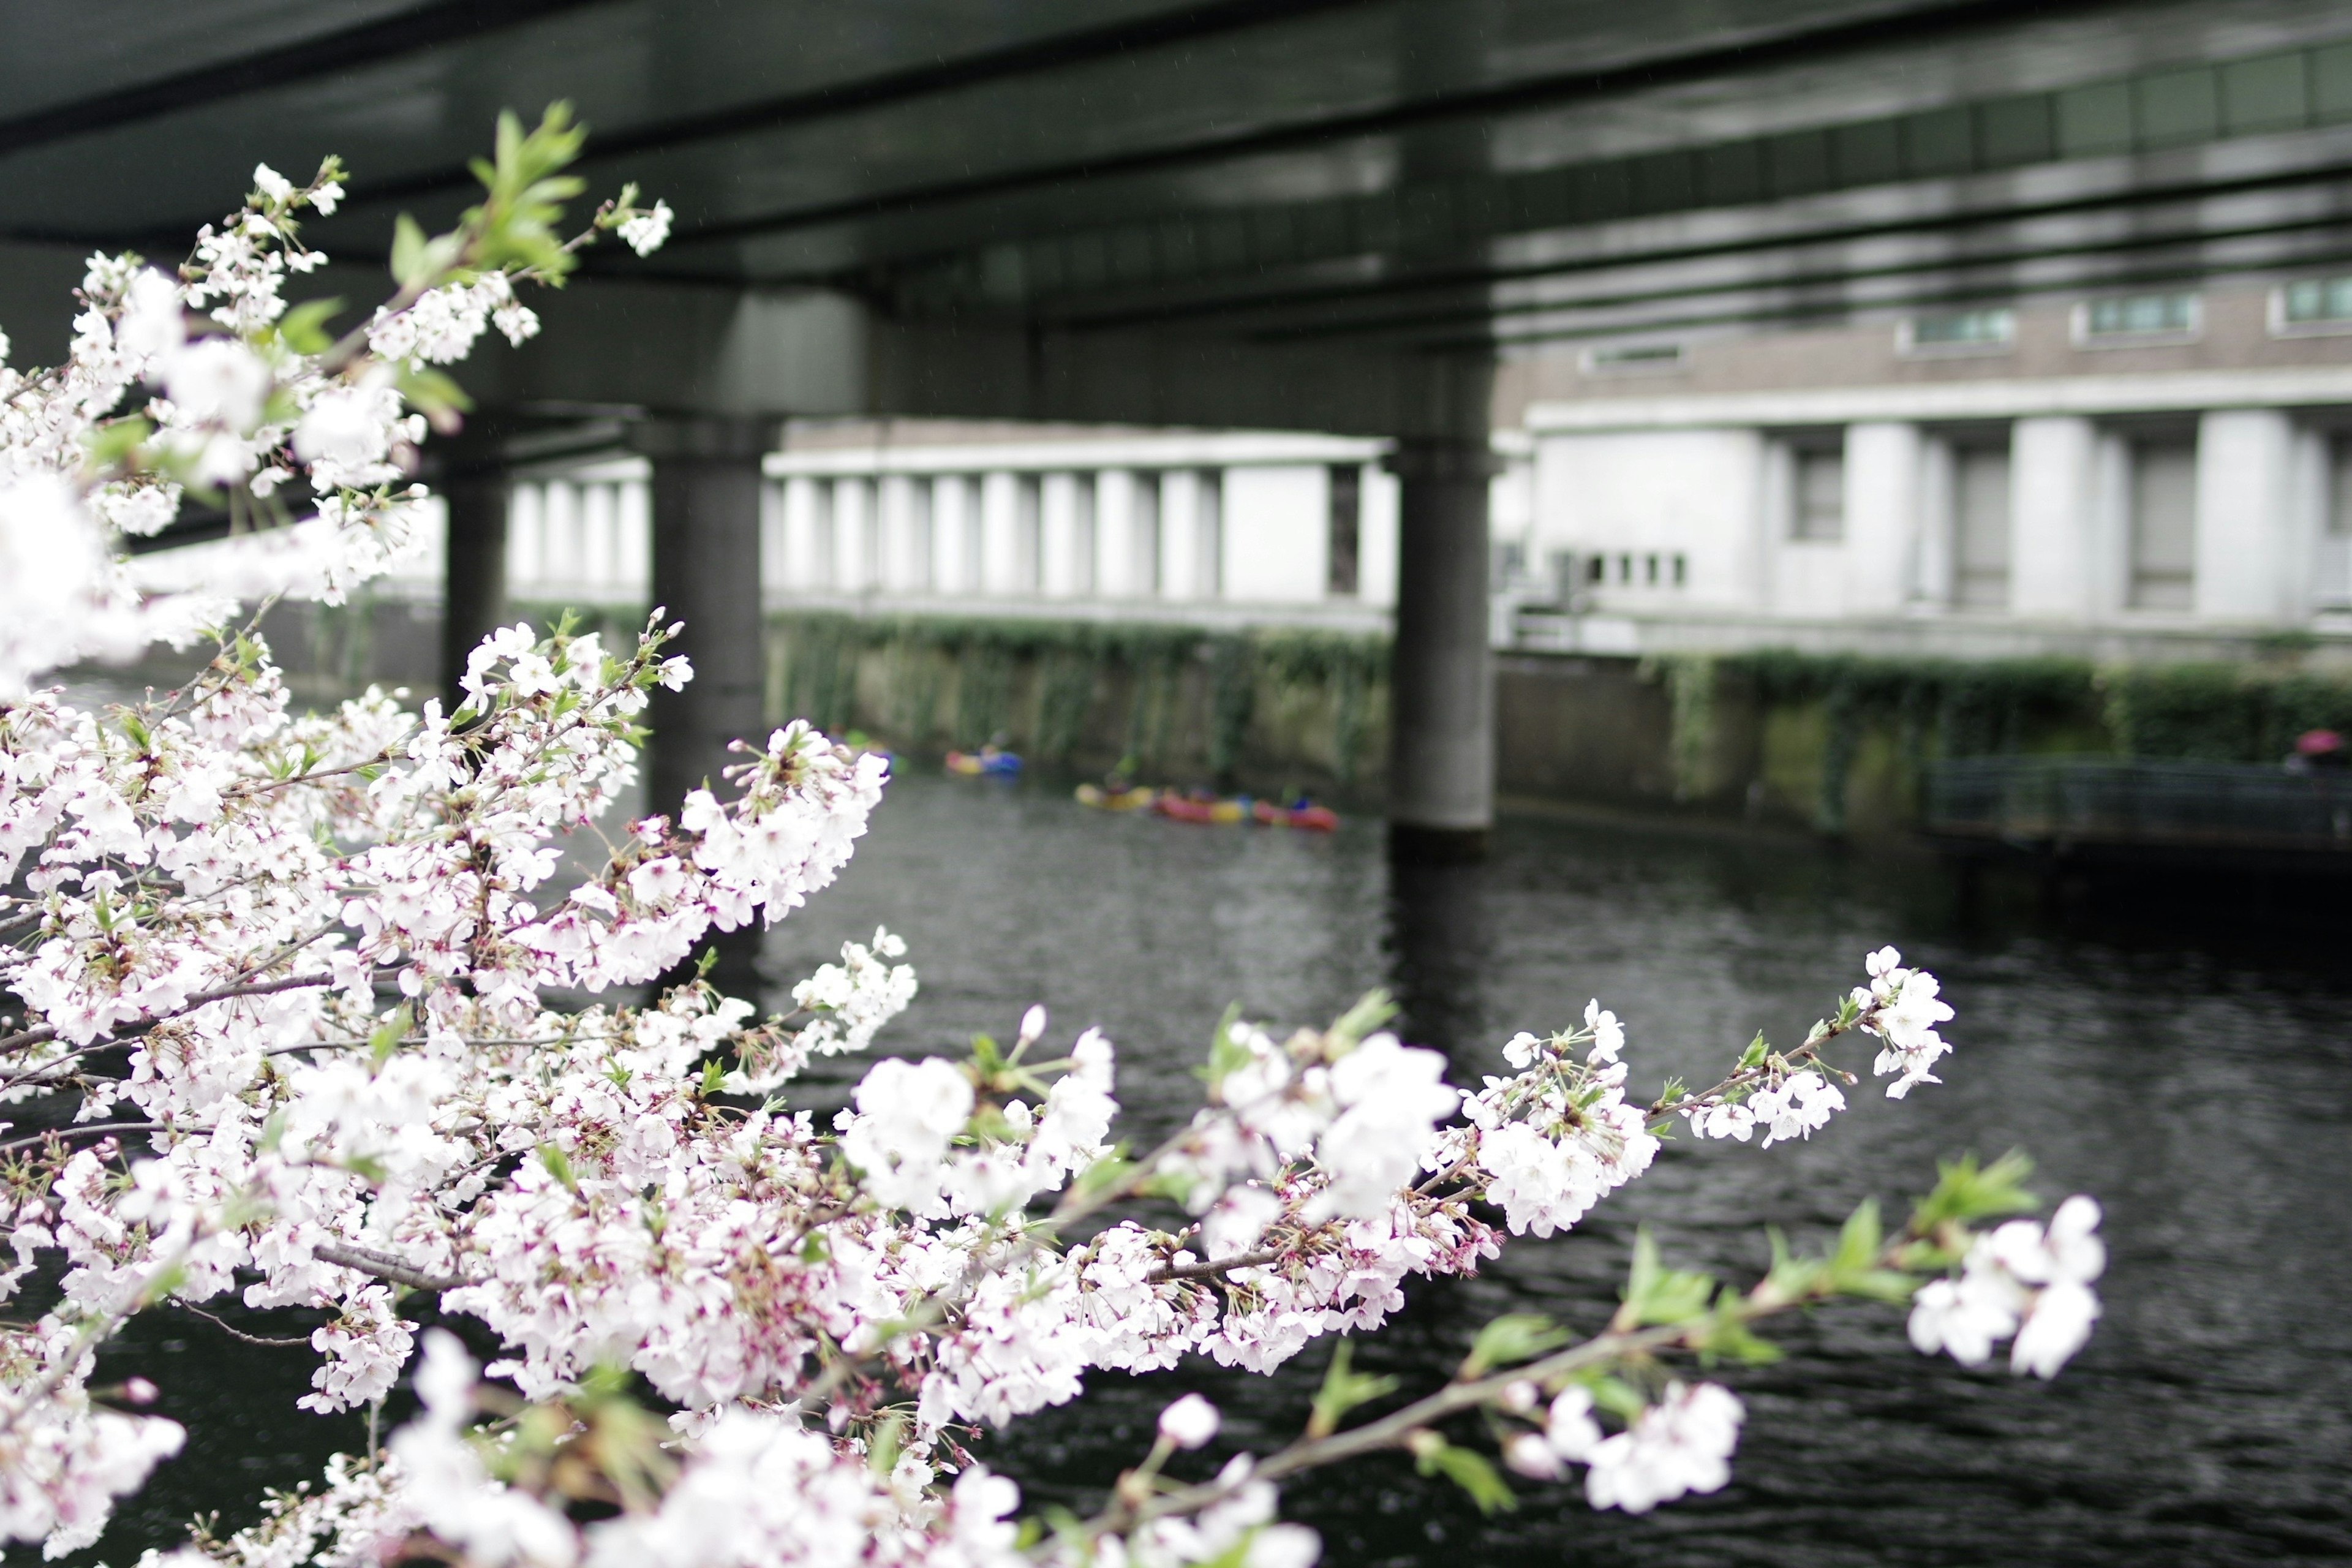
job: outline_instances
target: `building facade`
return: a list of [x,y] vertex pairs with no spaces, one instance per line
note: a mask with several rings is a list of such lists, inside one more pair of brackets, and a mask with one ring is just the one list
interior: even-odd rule
[[[2284,635],[2352,647],[2352,275],[2156,290],[2040,304],[1979,305],[1811,329],[1529,351],[1507,363],[1498,392],[1492,518],[1496,647],[1623,655],[1769,647],[1983,657],[2049,653],[2160,658],[2230,653]],[[1384,628],[1396,598],[1396,485],[1380,441],[1262,432],[1183,432],[908,421],[796,424],[766,463],[760,574],[768,605],[897,614],[1059,616]],[[647,596],[649,505],[642,460],[622,458],[520,472],[509,510],[509,593],[520,602],[636,605]],[[424,595],[439,570],[428,557],[404,574]]]
[[[765,463],[761,560],[763,597],[771,608],[840,609],[861,613],[1156,618],[1211,624],[1281,623],[1368,630],[1383,627],[1395,596],[1396,480],[1381,468],[1380,442],[1286,434],[1134,432],[908,422],[844,422],[795,427]],[[509,595],[521,603],[643,604],[649,583],[647,473],[642,460],[624,458],[521,474],[509,510]],[[423,585],[437,563],[420,558],[404,575]]]
[[1830,330],[1696,342],[1645,342],[1523,362],[1517,381],[1534,450],[1535,489],[1513,629],[1520,645],[1623,654],[1776,645],[1976,655],[2058,652],[2158,657],[2246,639],[2352,631],[2352,279],[2320,278],[2263,289],[2164,289],[2035,307],[1972,307]]

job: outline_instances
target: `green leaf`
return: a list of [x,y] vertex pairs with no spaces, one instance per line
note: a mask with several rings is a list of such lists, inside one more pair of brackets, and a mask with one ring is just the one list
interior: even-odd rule
[[1704,1363],[1711,1365],[1718,1360],[1727,1358],[1750,1365],[1767,1364],[1781,1358],[1780,1348],[1756,1335],[1748,1325],[1739,1294],[1727,1287],[1718,1293],[1713,1312],[1694,1343]]
[[1250,1053],[1233,1039],[1233,1026],[1240,1019],[1241,1005],[1236,1001],[1228,1006],[1213,1033],[1209,1059],[1201,1075],[1213,1088],[1221,1083],[1225,1076],[1247,1063],[1251,1058]]
[[1332,1025],[1328,1033],[1347,1047],[1351,1047],[1395,1017],[1400,1010],[1385,989],[1376,988],[1366,993]]
[[1909,1228],[1914,1235],[1928,1236],[1943,1225],[2029,1212],[2038,1207],[2038,1200],[2021,1184],[2032,1173],[2032,1160],[2021,1152],[2013,1151],[1981,1169],[1973,1152],[1950,1163],[1939,1162],[1937,1185],[1915,1207]]
[[1642,1393],[1631,1384],[1615,1376],[1601,1375],[1583,1380],[1592,1395],[1596,1406],[1629,1424],[1647,1408],[1648,1402]]
[[1496,1367],[1517,1364],[1567,1343],[1571,1336],[1547,1317],[1537,1314],[1507,1314],[1490,1321],[1481,1330],[1457,1375],[1463,1381],[1478,1379]]
[[152,433],[152,426],[143,416],[131,416],[93,427],[83,438],[91,467],[103,471],[127,463]]
[[425,280],[427,238],[424,231],[412,216],[403,212],[395,220],[395,231],[390,258],[390,269],[395,280],[404,289],[423,286]]
[[1878,1206],[1875,1198],[1865,1198],[1843,1226],[1838,1243],[1829,1261],[1833,1280],[1864,1271],[1875,1264],[1881,1249],[1883,1235]]
[[333,338],[326,324],[343,308],[341,299],[319,299],[306,301],[291,307],[278,324],[279,339],[297,353],[310,355],[323,353],[332,345]]
[[403,1003],[392,1010],[381,1025],[372,1032],[369,1044],[373,1068],[381,1068],[413,1026],[414,1016],[410,1004]]
[[569,1191],[575,1194],[579,1191],[577,1180],[567,1155],[561,1148],[552,1143],[541,1143],[538,1151],[543,1167]]
[[1738,1064],[1739,1069],[1750,1068],[1760,1065],[1769,1054],[1769,1047],[1765,1036],[1759,1031],[1739,1057]]
[[1661,1261],[1654,1238],[1644,1226],[1637,1233],[1633,1261],[1624,1300],[1631,1310],[1633,1326],[1675,1324],[1686,1321],[1705,1312],[1716,1284],[1711,1277],[1703,1273],[1665,1269]]
[[1416,1468],[1422,1475],[1443,1474],[1461,1487],[1485,1515],[1516,1510],[1516,1497],[1484,1455],[1470,1449],[1441,1442],[1428,1446],[1417,1456]]
[[868,1449],[868,1464],[874,1473],[886,1478],[890,1475],[903,1448],[904,1417],[900,1411],[888,1412],[875,1429]]
[[1107,1154],[1094,1162],[1078,1176],[1073,1186],[1074,1193],[1082,1201],[1090,1200],[1102,1193],[1114,1189],[1131,1175],[1137,1168],[1126,1156],[1127,1143],[1121,1142]]
[[436,369],[403,364],[396,370],[396,384],[404,400],[446,435],[455,428],[459,416],[473,409],[472,402],[455,380]]
[[726,1073],[723,1064],[716,1058],[705,1062],[699,1091],[704,1098],[715,1096],[723,1090]]
[[1310,1437],[1320,1438],[1336,1432],[1344,1417],[1357,1407],[1394,1392],[1399,1385],[1397,1378],[1380,1374],[1361,1374],[1352,1372],[1352,1342],[1343,1336],[1337,1342],[1322,1385],[1314,1400],[1307,1431]]

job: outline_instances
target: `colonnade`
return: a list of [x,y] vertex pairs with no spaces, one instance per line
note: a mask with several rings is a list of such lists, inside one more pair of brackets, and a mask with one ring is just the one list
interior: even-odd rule
[[[1389,812],[1394,843],[1412,855],[1475,852],[1493,817],[1493,687],[1488,639],[1488,490],[1495,462],[1485,439],[1402,441],[1391,466],[1399,485],[1399,533]],[[761,467],[779,433],[774,420],[708,416],[640,419],[630,427],[628,446],[647,462],[652,599],[686,626],[676,649],[690,658],[697,675],[682,692],[657,692],[650,710],[649,798],[656,809],[671,808],[691,788],[719,783],[731,741],[761,736],[761,525],[771,490]],[[486,463],[450,472],[443,480],[450,517],[444,665],[453,684],[467,652],[504,614],[509,477]],[[1194,584],[1201,584],[1202,500],[1194,491]],[[599,507],[623,507],[628,487],[617,487]],[[1045,565],[1040,557],[1030,567],[1042,583]],[[1129,550],[1128,572],[1146,552]],[[934,547],[941,514],[931,511]]]

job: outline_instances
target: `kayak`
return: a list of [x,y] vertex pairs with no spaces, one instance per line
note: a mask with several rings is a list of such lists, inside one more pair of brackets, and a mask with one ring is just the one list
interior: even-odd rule
[[1247,796],[1224,799],[1190,797],[1167,793],[1152,803],[1150,810],[1171,820],[1203,825],[1229,825],[1251,821],[1253,802]]
[[1170,820],[1198,825],[1237,825],[1250,823],[1318,832],[1333,832],[1340,823],[1337,813],[1303,796],[1287,805],[1247,796],[1223,797],[1145,787],[1106,788],[1093,784],[1080,784],[1074,796],[1082,805],[1097,809],[1125,812],[1146,811]]
[[1305,800],[1287,807],[1265,801],[1257,801],[1254,807],[1254,819],[1262,824],[1309,831],[1328,832],[1336,830],[1339,820],[1337,813],[1327,807]]
[[1099,809],[1119,812],[1142,810],[1151,808],[1160,793],[1149,788],[1130,788],[1109,790],[1089,784],[1081,784],[1076,788],[1076,798],[1080,804]]
[[951,751],[946,754],[945,764],[950,773],[963,776],[1010,775],[1020,773],[1023,765],[1021,758],[1016,754],[984,747],[979,753],[966,753]]

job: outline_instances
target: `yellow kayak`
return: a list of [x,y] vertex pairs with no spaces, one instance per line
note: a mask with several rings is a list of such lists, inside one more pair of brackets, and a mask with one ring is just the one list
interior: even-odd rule
[[1094,808],[1114,811],[1137,811],[1150,808],[1158,797],[1158,792],[1149,788],[1131,788],[1120,790],[1108,790],[1091,784],[1080,784],[1076,790],[1076,798],[1081,804]]

